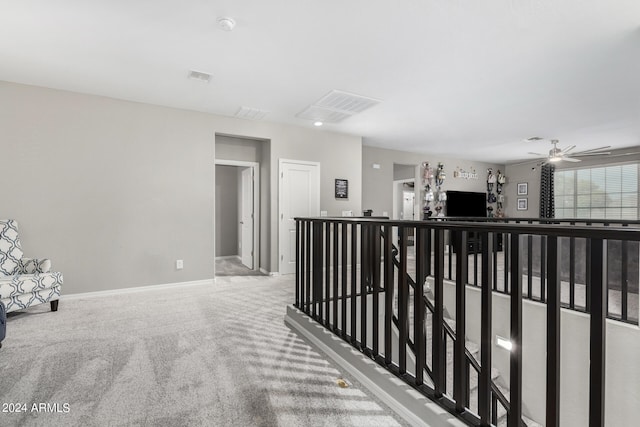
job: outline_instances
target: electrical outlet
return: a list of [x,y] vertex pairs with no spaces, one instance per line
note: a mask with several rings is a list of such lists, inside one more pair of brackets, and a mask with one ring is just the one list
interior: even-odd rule
[[176,269],[179,270],[183,269],[183,260],[176,260]]

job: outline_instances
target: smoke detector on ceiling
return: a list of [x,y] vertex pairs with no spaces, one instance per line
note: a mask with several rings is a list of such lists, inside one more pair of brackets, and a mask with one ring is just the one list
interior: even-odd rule
[[204,72],[194,70],[190,70],[189,73],[188,78],[195,80],[201,81],[207,83],[209,83],[212,77],[211,74]]
[[235,28],[236,23],[234,19],[230,17],[221,17],[217,19],[218,26],[223,30],[226,31],[231,31]]

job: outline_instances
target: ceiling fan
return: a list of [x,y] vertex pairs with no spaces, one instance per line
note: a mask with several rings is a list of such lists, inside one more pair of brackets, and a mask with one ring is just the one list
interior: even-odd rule
[[[552,146],[547,155],[531,152],[527,153],[540,157],[540,159],[518,163],[517,164],[529,163],[535,161],[540,165],[547,163],[554,163],[562,161],[571,162],[579,162],[582,160],[576,157],[611,155],[611,151],[603,151],[612,147],[610,146],[605,146],[581,151],[577,152],[573,152],[577,145],[572,145],[565,148],[561,148],[558,146],[559,142],[556,138],[549,141],[552,145]],[[544,141],[544,139],[540,137],[529,137],[524,142]]]

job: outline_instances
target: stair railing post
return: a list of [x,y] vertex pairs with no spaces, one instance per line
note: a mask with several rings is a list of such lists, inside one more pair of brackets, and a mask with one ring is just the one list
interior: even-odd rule
[[492,408],[491,375],[493,338],[492,333],[492,288],[493,282],[492,277],[493,271],[490,267],[490,256],[498,256],[493,250],[493,240],[488,232],[480,232],[481,250],[481,261],[482,263],[481,274],[481,344],[480,357],[481,369],[479,377],[479,385],[478,389],[479,399],[479,413],[482,426],[488,426],[492,423],[491,412]]
[[363,350],[367,348],[367,315],[368,309],[367,305],[368,287],[370,274],[369,267],[369,243],[370,224],[362,223],[360,227],[360,311],[360,339],[361,347]]
[[434,305],[435,311],[432,326],[433,330],[432,337],[432,344],[433,348],[432,355],[432,361],[434,380],[434,394],[436,398],[441,398],[446,388],[445,366],[446,362],[446,347],[444,341],[444,330],[443,326],[444,318],[443,294],[444,272],[444,253],[445,249],[444,240],[445,234],[443,228],[437,228],[434,232],[435,236],[434,241]]
[[385,363],[388,365],[392,363],[392,323],[393,313],[394,291],[395,286],[394,279],[394,267],[392,259],[392,225],[388,224],[384,226],[384,280],[385,294],[384,327]]
[[338,272],[339,268],[338,257],[339,248],[338,244],[339,240],[339,222],[333,222],[333,277],[332,290],[333,299],[332,303],[333,311],[332,321],[333,325],[333,331],[338,331],[338,302],[339,298],[338,283]]
[[[330,328],[331,316],[330,317],[331,289],[331,223],[326,220],[323,224],[325,231],[325,256],[324,260],[325,276],[325,293],[324,302],[325,304],[324,323],[327,328]],[[334,299],[335,295],[333,295]]]
[[[510,338],[512,345],[510,357],[510,407],[507,423],[508,427],[520,427],[522,412],[522,273],[520,255],[520,234],[516,233],[511,233],[511,281],[510,310]],[[530,263],[528,274],[531,274]]]
[[350,328],[351,338],[350,343],[355,344],[357,340],[357,257],[358,243],[357,234],[358,230],[357,223],[351,221],[351,290],[350,321],[351,323]]
[[406,373],[407,346],[408,328],[408,300],[407,295],[408,291],[407,274],[407,230],[405,226],[399,226],[400,248],[399,254],[400,258],[398,296],[399,345],[399,373],[402,374]]
[[348,319],[347,315],[348,291],[348,253],[348,248],[347,244],[348,230],[347,222],[343,221],[341,223],[341,298],[341,326],[342,338],[346,340],[347,338],[347,327]]
[[606,270],[606,254],[604,250],[605,240],[596,238],[589,240],[589,264],[590,282],[587,291],[590,296],[590,356],[589,389],[589,427],[603,426],[605,419],[605,342],[606,335],[607,289],[605,284]]
[[313,243],[313,254],[312,258],[313,266],[313,279],[312,286],[313,288],[312,315],[316,320],[322,323],[323,312],[322,297],[323,288],[322,277],[323,252],[322,248],[323,244],[322,235],[323,228],[321,222],[317,221],[312,221]]
[[458,413],[464,412],[466,405],[466,396],[468,385],[468,379],[466,367],[466,356],[465,352],[466,346],[466,287],[468,276],[468,260],[467,231],[462,230],[455,233],[456,245],[456,317],[456,337],[454,347],[454,386],[453,395],[455,402],[455,408]]
[[300,243],[301,239],[300,226],[300,220],[296,219],[296,253],[295,260],[296,258],[295,275],[295,306],[299,309],[301,308],[300,301],[300,280],[301,264],[302,266],[301,259],[302,261],[300,249],[301,247]]
[[546,427],[559,427],[560,394],[560,305],[561,299],[560,264],[560,252],[558,249],[558,237],[554,236],[548,236],[546,240],[547,248],[547,335],[547,357],[546,388]]
[[380,225],[375,225],[373,228],[371,260],[373,288],[373,341],[372,345],[373,349],[373,355],[378,357],[379,349],[379,298],[380,284],[381,242],[381,230]]
[[416,263],[416,282],[414,292],[414,336],[416,365],[415,376],[417,385],[423,384],[423,373],[425,365],[425,313],[424,290],[424,283],[426,276],[426,265],[425,261],[427,236],[425,227],[416,227],[415,233]]

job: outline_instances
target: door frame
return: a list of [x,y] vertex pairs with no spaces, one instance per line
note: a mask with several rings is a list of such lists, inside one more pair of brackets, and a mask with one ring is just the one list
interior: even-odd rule
[[[393,202],[392,207],[392,219],[396,220],[396,217],[399,217],[400,212],[397,205],[398,199],[400,197],[398,188],[399,184],[410,183],[414,183],[414,195],[415,193],[415,178],[408,178],[404,179],[393,180],[392,198]],[[395,245],[398,241],[398,233],[397,228],[394,227],[392,233],[392,241]],[[416,197],[414,197],[414,220],[415,216]],[[397,218],[398,220],[403,219],[401,218]]]
[[[260,267],[260,249],[259,245],[260,227],[260,164],[256,162],[220,159],[215,159],[215,166],[220,165],[252,168],[253,176],[253,200],[254,198],[253,208],[253,271],[259,271]],[[214,260],[215,258],[215,239],[214,241]],[[214,276],[215,274],[215,267],[214,269]]]
[[277,253],[278,261],[278,272],[282,274],[283,257],[282,248],[281,226],[283,218],[283,164],[285,163],[302,165],[313,166],[317,167],[318,176],[317,201],[319,210],[321,207],[321,166],[320,162],[279,158],[278,179],[278,226],[277,230],[278,240],[278,249]]

